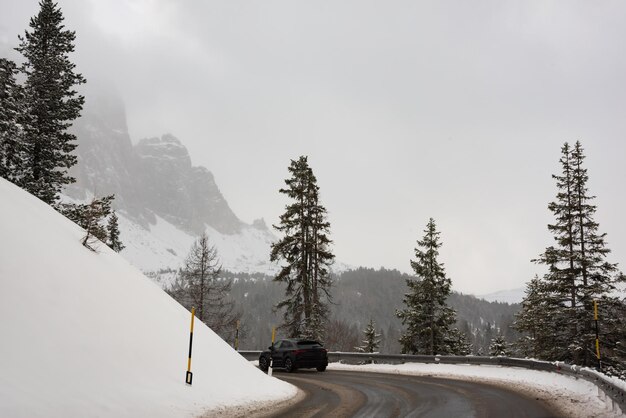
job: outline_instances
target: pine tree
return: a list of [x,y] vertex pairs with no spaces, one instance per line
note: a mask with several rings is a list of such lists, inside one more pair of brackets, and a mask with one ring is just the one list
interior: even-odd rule
[[5,58],[0,58],[0,177],[4,178],[14,183],[19,184],[22,176],[23,152],[21,121],[23,114],[23,95],[21,87],[16,82],[16,77],[18,70],[15,63]]
[[498,334],[495,338],[491,340],[489,351],[490,351],[489,356],[503,356],[507,357],[510,356],[510,352],[508,344],[505,339],[503,335]]
[[187,257],[184,266],[176,280],[167,292],[189,310],[195,306],[197,318],[226,340],[236,328],[236,323],[241,317],[241,313],[236,311],[234,302],[228,297],[232,287],[232,280],[218,278],[221,271],[221,264],[215,246],[210,245],[208,236],[204,233],[193,244]]
[[302,156],[297,160],[292,160],[288,170],[292,176],[284,181],[287,187],[279,190],[292,201],[281,216],[279,225],[273,228],[284,234],[282,238],[272,245],[270,257],[272,262],[283,260],[285,264],[274,280],[286,283],[285,299],[277,305],[277,309],[283,309],[284,319],[282,326],[290,337],[302,337],[316,339],[322,339],[326,322],[328,321],[328,308],[326,300],[330,300],[331,279],[329,270],[334,258],[330,248],[331,241],[329,237],[330,224],[326,219],[326,209],[319,203],[319,188],[316,177],[308,164],[307,157]]
[[463,319],[457,321],[458,327],[457,329],[458,337],[456,338],[457,342],[457,346],[453,350],[456,354],[461,355],[468,355],[472,354],[476,350],[473,350],[474,347],[478,348],[478,344],[476,341],[476,335],[473,335],[472,330],[468,321]]
[[107,223],[108,241],[107,245],[112,249],[117,252],[119,252],[125,248],[120,239],[120,233],[118,223],[118,218],[115,212],[113,211]]
[[552,347],[542,347],[542,352],[551,354],[553,360],[567,360],[578,364],[589,365],[594,363],[594,342],[595,336],[592,329],[593,309],[593,300],[600,299],[608,306],[620,304],[618,300],[610,296],[621,276],[617,270],[617,265],[606,262],[606,256],[611,252],[605,245],[604,239],[606,235],[598,233],[599,225],[594,219],[596,208],[591,202],[595,197],[588,194],[587,182],[589,177],[583,163],[585,158],[581,144],[578,141],[572,149],[567,142],[561,149],[562,155],[560,159],[562,174],[552,176],[557,182],[558,191],[556,201],[550,203],[549,208],[555,216],[556,222],[547,226],[554,235],[556,245],[547,248],[535,262],[548,266],[548,272],[544,277],[544,298],[549,302],[550,308],[545,313],[551,316],[543,318],[556,332]]
[[554,347],[565,344],[557,344],[557,338],[561,337],[557,325],[564,319],[559,316],[560,310],[558,301],[554,300],[548,292],[546,284],[537,276],[527,283],[521,310],[516,314],[514,327],[524,335],[515,343],[516,348],[523,356],[546,360],[558,357]]
[[363,345],[354,348],[358,351],[366,353],[373,353],[377,352],[381,342],[380,338],[381,334],[376,332],[375,325],[373,319],[370,319],[367,326],[363,332],[364,336]]
[[458,345],[451,343],[455,336],[451,328],[456,320],[456,314],[454,310],[446,305],[446,300],[451,292],[451,280],[446,277],[443,265],[438,262],[439,249],[441,245],[439,238],[440,233],[436,231],[435,221],[431,218],[428,223],[423,240],[417,242],[418,246],[415,250],[416,259],[411,261],[411,265],[418,279],[407,279],[408,292],[403,299],[407,309],[399,310],[395,313],[407,328],[400,338],[403,353],[424,354],[434,355],[439,354],[457,354],[451,351]]
[[84,97],[78,94],[74,87],[86,82],[82,75],[74,72],[75,66],[69,59],[68,54],[74,51],[75,32],[64,29],[62,11],[52,0],[41,0],[39,13],[30,20],[31,32],[26,31],[24,37],[19,36],[20,44],[17,49],[26,59],[21,68],[26,77],[24,88],[25,111],[29,116],[30,123],[24,124],[24,149],[25,153],[24,186],[28,191],[49,204],[55,204],[63,187],[75,180],[67,172],[77,161],[76,156],[71,153],[75,148],[75,136],[67,132],[73,120],[78,118],[84,102]]
[[115,196],[110,195],[99,199],[93,198],[88,204],[60,204],[57,209],[66,217],[85,229],[85,235],[81,241],[84,246],[94,251],[97,249],[94,245],[98,242],[106,243],[108,236],[106,226],[101,223],[111,214],[111,206]]
[[594,348],[595,334],[592,328],[593,310],[593,301],[601,299],[605,305],[619,304],[617,299],[610,296],[616,288],[615,284],[621,276],[618,271],[617,264],[613,264],[606,261],[606,257],[610,252],[605,243],[606,233],[598,233],[599,225],[594,219],[597,206],[590,203],[596,196],[589,196],[587,185],[588,177],[587,170],[583,165],[585,157],[581,143],[577,141],[572,152],[576,223],[577,238],[574,242],[578,248],[577,263],[579,265],[580,277],[578,281],[578,299],[582,308],[577,311],[579,327],[582,334],[581,345],[583,353],[582,364],[589,365],[594,361],[595,346]]
[[67,218],[75,223],[85,229],[85,235],[81,241],[84,246],[94,251],[98,248],[93,247],[97,242],[107,243],[109,238],[107,225],[103,224],[104,220],[111,214],[111,208],[115,195],[110,195],[98,199],[94,197],[90,202],[85,204],[63,203],[57,205],[57,210]]
[[[598,329],[601,358],[601,365],[599,365],[603,372],[620,378],[626,381],[626,324],[624,320],[626,317],[626,298],[621,299],[609,296],[610,297],[603,297],[597,300],[598,310]],[[595,344],[595,335],[593,335],[593,341]],[[593,358],[594,362],[598,360]]]
[[447,337],[444,341],[445,347],[443,351],[453,355],[460,355],[464,356],[472,354],[472,345],[469,341],[466,333],[463,332],[457,328],[452,328],[450,332]]
[[[600,347],[602,354],[602,368],[603,372],[626,381],[626,320],[626,297],[620,300],[616,298],[598,300],[599,335]],[[621,280],[625,280],[622,276]]]

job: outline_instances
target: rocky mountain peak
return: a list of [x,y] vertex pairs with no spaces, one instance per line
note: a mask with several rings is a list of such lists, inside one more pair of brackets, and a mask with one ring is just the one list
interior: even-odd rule
[[193,167],[187,149],[178,138],[171,134],[143,139],[133,146],[127,128],[123,102],[118,97],[100,94],[87,97],[87,105],[82,117],[77,120],[72,128],[78,139],[77,155],[79,160],[72,173],[78,181],[65,191],[71,197],[83,199],[90,193],[100,196],[111,194],[116,194],[115,208],[124,212],[133,220],[144,227],[155,223],[157,215],[190,234],[199,235],[209,226],[224,234],[237,234],[244,225],[232,211],[220,191],[211,172],[206,167]]
[[252,224],[253,227],[259,230],[264,231],[269,231],[269,229],[264,219],[262,218],[258,218],[260,219],[255,219]]
[[139,141],[135,146],[135,150],[141,159],[146,159],[155,158],[161,161],[169,161],[169,163],[174,164],[186,169],[191,168],[191,161],[186,147],[173,135],[168,133],[160,137],[145,138]]

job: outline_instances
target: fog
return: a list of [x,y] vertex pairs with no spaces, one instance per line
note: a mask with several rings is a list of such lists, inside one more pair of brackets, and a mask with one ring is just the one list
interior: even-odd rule
[[[431,216],[442,233],[441,257],[456,290],[477,294],[522,286],[536,274],[543,274],[544,268],[529,262],[554,242],[546,227],[553,219],[546,206],[557,195],[552,175],[559,172],[560,146],[580,139],[586,151],[590,190],[598,207],[596,218],[612,252],[608,260],[626,266],[626,199],[624,194],[626,143],[626,47],[626,4],[619,1],[467,2],[361,1],[262,1],[73,0],[60,2],[67,28],[77,31],[76,50],[72,57],[90,85],[111,85],[125,100],[132,140],[172,132],[188,147],[194,164],[208,167],[235,213],[247,223],[260,216],[275,224],[287,201],[277,191],[282,187],[290,160],[306,154],[319,182],[322,202],[328,210],[335,255],[341,261],[355,266],[386,267],[409,272],[413,250]],[[0,55],[20,60],[13,48],[39,6],[32,0],[0,0]]]

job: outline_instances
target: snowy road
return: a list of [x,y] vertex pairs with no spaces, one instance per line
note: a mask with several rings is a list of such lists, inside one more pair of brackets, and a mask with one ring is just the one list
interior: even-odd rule
[[303,370],[293,374],[277,372],[273,376],[298,386],[307,395],[302,401],[266,416],[279,417],[417,417],[525,417],[554,417],[558,415],[541,402],[500,387],[480,383],[420,376],[410,376],[330,370],[324,373]]

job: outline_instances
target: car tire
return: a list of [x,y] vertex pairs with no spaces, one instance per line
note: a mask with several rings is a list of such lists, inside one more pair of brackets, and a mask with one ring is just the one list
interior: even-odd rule
[[287,357],[284,362],[284,366],[286,371],[290,373],[294,372],[296,369],[291,358]]
[[319,372],[324,372],[326,370],[327,366],[319,366],[315,369]]
[[269,362],[267,358],[268,357],[262,356],[259,360],[259,367],[263,372],[267,372],[269,368]]

